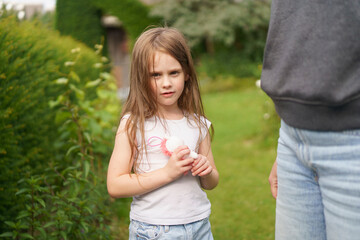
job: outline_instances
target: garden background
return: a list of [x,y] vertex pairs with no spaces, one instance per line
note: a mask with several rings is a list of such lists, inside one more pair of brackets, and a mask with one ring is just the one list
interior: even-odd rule
[[219,1],[207,0],[177,0],[155,1],[152,5],[133,0],[81,0],[75,1],[57,0],[56,10],[24,20],[18,18],[18,13],[2,4],[0,14],[0,186],[0,238],[12,239],[127,239],[129,218],[129,206],[131,199],[113,199],[108,196],[106,188],[106,172],[121,111],[121,103],[116,94],[117,88],[114,77],[111,73],[112,63],[108,55],[106,37],[100,22],[103,15],[108,14],[118,17],[129,38],[129,50],[137,37],[148,25],[165,25],[177,27],[183,32],[189,41],[199,77],[206,114],[216,128],[212,148],[216,164],[220,174],[220,182],[217,188],[207,193],[212,205],[211,224],[215,239],[274,239],[275,200],[271,196],[267,180],[275,156],[279,122],[271,101],[259,88],[262,58],[270,12],[270,2],[266,0]]

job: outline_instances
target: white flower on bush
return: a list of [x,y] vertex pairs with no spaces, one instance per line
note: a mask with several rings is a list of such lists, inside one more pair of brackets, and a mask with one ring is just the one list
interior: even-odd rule
[[100,44],[95,44],[95,49],[102,49],[104,47]]
[[92,66],[94,66],[94,68],[101,68],[103,66],[102,63],[96,63]]
[[17,16],[19,20],[23,20],[25,16],[25,12],[23,11],[19,11],[17,15]]
[[67,67],[70,66],[72,66],[76,63],[72,61],[67,61],[63,64]]
[[80,52],[81,49],[78,47],[73,49],[72,48],[71,53],[76,53]]
[[13,4],[9,3],[5,5],[5,9],[8,11],[12,10],[13,8]]
[[260,79],[256,81],[255,84],[259,89],[261,86],[261,79]]
[[58,84],[67,84],[68,83],[68,79],[66,78],[59,78],[55,80],[55,83]]

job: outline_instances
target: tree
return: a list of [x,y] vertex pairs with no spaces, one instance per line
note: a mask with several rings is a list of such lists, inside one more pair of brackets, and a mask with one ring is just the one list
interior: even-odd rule
[[245,41],[255,31],[262,31],[266,35],[269,16],[270,16],[270,0],[164,0],[152,8],[151,15],[163,17],[167,25],[175,27],[181,30],[187,37],[191,46],[194,46],[204,41],[208,53],[213,53],[215,50],[215,43],[220,43],[226,46],[230,46],[234,44],[238,41]]

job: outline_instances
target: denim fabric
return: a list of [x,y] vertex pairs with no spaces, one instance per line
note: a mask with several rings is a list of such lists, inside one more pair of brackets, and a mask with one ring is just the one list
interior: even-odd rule
[[191,223],[187,224],[179,225],[153,225],[133,220],[131,220],[129,228],[129,240],[177,240],[213,240],[210,223],[208,218]]
[[280,136],[278,143],[277,169],[278,179],[278,194],[276,206],[276,240],[351,240],[360,239],[360,130],[336,132],[321,132],[304,130],[291,127],[281,121]]

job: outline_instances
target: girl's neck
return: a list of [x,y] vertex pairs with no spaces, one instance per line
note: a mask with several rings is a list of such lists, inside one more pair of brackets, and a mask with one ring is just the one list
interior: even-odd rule
[[168,111],[159,111],[157,115],[161,118],[168,120],[179,120],[183,118],[184,116],[184,114],[182,110],[180,109],[176,109],[178,110]]

